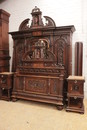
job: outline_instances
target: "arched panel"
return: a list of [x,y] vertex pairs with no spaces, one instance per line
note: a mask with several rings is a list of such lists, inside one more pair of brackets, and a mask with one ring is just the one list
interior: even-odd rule
[[21,39],[17,41],[16,46],[16,51],[15,49],[16,53],[16,64],[17,66],[21,66],[22,64],[22,57],[24,53],[24,44],[25,40],[23,38],[21,41]]
[[61,38],[60,38],[56,40],[54,46],[55,53],[57,62],[57,64],[60,64],[66,66],[66,62],[67,52],[67,46],[66,48],[67,45],[65,40]]
[[[22,58],[24,62],[24,59],[26,61],[35,60],[33,61],[37,60],[41,61],[41,60],[45,61],[43,60],[48,61],[54,61],[55,60],[55,56],[49,49],[49,41],[47,39],[41,38],[42,39],[38,39],[34,40],[36,39],[31,39],[30,42],[28,49],[29,50],[25,53],[24,54]],[[20,50],[20,47],[19,48]],[[21,50],[22,52],[22,49]]]

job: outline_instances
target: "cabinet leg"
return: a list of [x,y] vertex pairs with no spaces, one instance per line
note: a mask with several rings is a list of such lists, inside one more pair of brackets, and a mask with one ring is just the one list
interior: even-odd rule
[[8,97],[10,100],[10,89],[6,90],[8,91]]
[[57,109],[60,110],[64,109],[63,108],[63,106],[57,105]]
[[80,112],[80,114],[84,114],[84,112]]
[[19,99],[16,98],[12,98],[12,101],[15,102]]

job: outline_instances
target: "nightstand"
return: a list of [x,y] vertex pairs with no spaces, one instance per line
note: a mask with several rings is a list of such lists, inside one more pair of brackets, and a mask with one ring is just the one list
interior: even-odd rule
[[6,100],[9,101],[11,100],[11,95],[13,84],[13,73],[11,72],[4,72],[0,73],[0,99]]
[[68,84],[68,91],[67,89],[68,93],[67,91],[68,104],[66,110],[66,111],[70,111],[75,112],[84,113],[84,106],[83,102],[84,96],[84,84],[85,80],[83,76],[70,76],[67,78]]

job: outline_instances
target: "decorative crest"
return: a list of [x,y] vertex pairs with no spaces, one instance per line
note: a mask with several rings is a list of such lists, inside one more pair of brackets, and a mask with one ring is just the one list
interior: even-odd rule
[[[51,27],[55,27],[56,25],[53,19],[47,16],[44,16],[44,17],[46,21],[46,25],[43,24],[42,17],[42,13],[38,7],[36,5],[34,9],[32,9],[31,16],[32,14],[32,19],[30,28],[38,28]],[[19,31],[24,30],[28,30],[29,28],[29,19],[25,19],[20,25],[19,27]]]

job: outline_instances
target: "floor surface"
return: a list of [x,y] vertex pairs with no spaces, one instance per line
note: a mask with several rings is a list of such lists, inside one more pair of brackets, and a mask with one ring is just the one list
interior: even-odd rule
[[19,100],[16,102],[9,102],[1,100],[0,101],[0,130],[87,130],[87,100],[84,100],[85,112],[84,114],[75,113],[71,112],[66,112],[64,108],[62,111],[57,110],[57,107],[54,105],[46,104],[35,102],[27,101],[23,100]]

